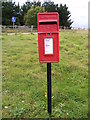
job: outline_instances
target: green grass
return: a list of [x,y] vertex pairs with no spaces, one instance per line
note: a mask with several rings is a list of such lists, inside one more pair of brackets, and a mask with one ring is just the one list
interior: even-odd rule
[[[46,64],[39,64],[38,59],[38,36],[33,34],[23,35],[19,33],[14,35],[3,34],[2,39],[3,44],[2,49],[2,65],[3,63],[2,70],[2,89],[3,95],[2,112],[3,118],[46,118],[48,117],[47,108],[47,95],[46,97],[47,89],[47,72],[46,74],[47,69]],[[59,118],[59,117],[64,118],[87,118],[88,108],[88,35],[87,31],[61,31],[60,34],[60,62],[58,63],[52,64],[52,117]],[[5,108],[6,105],[9,108]]]

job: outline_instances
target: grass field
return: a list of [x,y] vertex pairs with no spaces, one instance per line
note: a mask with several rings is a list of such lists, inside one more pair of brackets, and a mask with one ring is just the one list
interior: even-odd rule
[[[18,33],[14,35],[9,35],[4,33],[2,37],[2,44],[3,42],[2,51],[2,65],[3,63],[2,70],[2,93],[3,97],[2,112],[3,118],[48,118],[47,107],[47,72],[46,74],[47,69],[46,64],[39,64],[38,59],[38,37],[36,33],[36,35],[30,34],[26,34],[22,35],[21,33]],[[52,64],[52,117],[55,118],[87,118],[88,108],[88,32],[83,30],[81,31],[70,31],[66,30],[68,31],[61,31],[60,34],[60,62],[58,63]]]

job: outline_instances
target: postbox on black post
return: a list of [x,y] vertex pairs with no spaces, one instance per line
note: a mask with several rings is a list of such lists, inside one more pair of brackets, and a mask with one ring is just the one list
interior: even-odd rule
[[59,62],[59,16],[57,12],[46,12],[44,13],[39,13],[37,14],[37,18],[38,34],[38,42],[39,58],[39,62],[42,63],[47,63],[47,87],[48,103],[48,112],[51,116],[51,63],[55,63]]

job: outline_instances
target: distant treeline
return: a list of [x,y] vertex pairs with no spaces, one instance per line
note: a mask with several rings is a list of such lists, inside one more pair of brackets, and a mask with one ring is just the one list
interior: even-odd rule
[[[36,2],[36,1],[33,2],[27,2],[21,6],[20,7],[19,2],[17,6],[15,2],[2,2],[2,25],[12,25],[12,16],[16,17],[16,23],[14,24],[18,25],[22,25],[20,26],[27,25],[35,25],[33,26],[37,27],[37,21],[36,17],[38,16],[36,16],[38,12],[58,12],[59,16],[59,25],[63,27],[63,28],[66,27],[71,28],[71,24],[74,22],[70,19],[71,15],[70,10],[69,12],[67,5],[65,4],[66,5],[59,4],[61,5],[55,4],[53,4],[55,3],[50,1],[46,2],[46,0],[42,5],[40,1]],[[32,22],[27,22],[27,21],[31,21]]]

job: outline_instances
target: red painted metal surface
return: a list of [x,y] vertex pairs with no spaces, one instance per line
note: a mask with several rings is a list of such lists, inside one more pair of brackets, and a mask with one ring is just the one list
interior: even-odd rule
[[[59,62],[59,20],[58,13],[56,12],[49,12],[45,13],[39,13],[37,14],[37,18],[38,34],[38,42],[39,58],[39,62],[42,63],[54,63]],[[47,43],[44,42],[46,41]],[[46,54],[45,52],[46,49]],[[48,51],[48,55],[47,53]],[[50,55],[49,53],[50,51]]]

